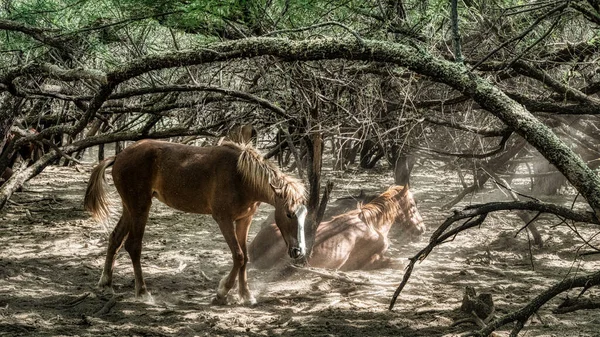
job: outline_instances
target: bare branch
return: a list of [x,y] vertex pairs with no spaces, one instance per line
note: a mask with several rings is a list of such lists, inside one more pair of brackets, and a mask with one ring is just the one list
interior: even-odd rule
[[[547,203],[534,201],[514,201],[512,202],[494,202],[483,204],[467,206],[463,210],[459,211],[455,210],[453,215],[446,219],[442,225],[432,234],[429,245],[423,249],[410,259],[410,262],[406,269],[403,279],[393,296],[388,310],[392,310],[397,298],[408,281],[416,262],[421,261],[426,258],[435,247],[445,242],[464,230],[481,225],[490,212],[505,210],[527,210],[553,214],[573,221],[591,223],[596,225],[600,225],[600,220],[591,212],[586,212],[582,213],[573,211],[569,208]],[[448,230],[452,224],[463,219],[470,219],[458,227]],[[493,329],[482,335],[487,336]],[[510,321],[497,325],[502,326]]]
[[47,35],[47,32],[54,30],[35,27],[30,25],[14,21],[4,19],[0,19],[0,30],[15,31],[28,35],[34,39],[44,44],[68,53],[70,53],[70,49],[64,39],[54,37]]
[[479,128],[461,123],[458,123],[453,121],[449,121],[434,117],[425,117],[424,120],[430,123],[442,126],[445,126],[464,131],[477,134],[486,137],[490,137],[505,136],[513,132],[507,128],[501,129],[497,129],[486,127]]
[[530,316],[534,314],[544,304],[562,292],[575,288],[585,287],[589,287],[600,284],[600,270],[598,272],[583,276],[567,278],[538,295],[528,304],[522,308],[516,311],[505,315],[493,321],[484,328],[474,333],[475,336],[487,336],[500,327],[509,323],[514,322],[516,323],[511,333],[511,336],[516,336]]
[[51,78],[69,82],[87,79],[94,80],[101,84],[107,84],[107,77],[103,72],[95,70],[75,69],[65,69],[55,65],[47,63],[33,63],[20,67],[10,68],[6,71],[0,74],[0,83],[9,84],[15,79],[22,76],[39,75],[44,74]]

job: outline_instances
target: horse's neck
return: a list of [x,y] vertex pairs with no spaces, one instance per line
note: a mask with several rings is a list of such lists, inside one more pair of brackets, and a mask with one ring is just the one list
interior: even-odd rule
[[274,208],[276,205],[276,198],[275,194],[272,189],[268,188],[270,189],[262,189],[255,191],[255,195],[256,201],[263,203],[271,204]]
[[394,218],[389,218],[391,219],[387,219],[384,221],[379,222],[375,224],[373,225],[376,226],[377,231],[385,236],[387,236],[395,220]]
[[375,205],[365,205],[362,214],[363,220],[376,230],[378,232],[386,236],[395,222],[399,214],[403,212],[401,204],[402,202],[397,195],[392,198],[383,201],[383,203]]

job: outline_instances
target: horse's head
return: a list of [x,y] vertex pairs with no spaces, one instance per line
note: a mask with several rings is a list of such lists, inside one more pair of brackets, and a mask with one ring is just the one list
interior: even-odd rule
[[426,227],[418,210],[415,200],[411,191],[409,190],[408,185],[404,185],[399,195],[401,201],[400,204],[400,212],[398,212],[395,223],[410,235],[411,238],[417,237],[425,233]]
[[300,258],[304,256],[306,252],[306,248],[304,232],[305,219],[307,214],[307,208],[302,204],[289,205],[290,203],[286,201],[286,198],[283,198],[280,190],[274,188],[276,196],[275,201],[275,222],[281,233],[281,234],[287,245],[289,256],[294,259]]

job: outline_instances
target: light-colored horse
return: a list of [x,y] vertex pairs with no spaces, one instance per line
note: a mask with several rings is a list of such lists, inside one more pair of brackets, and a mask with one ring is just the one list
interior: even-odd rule
[[[410,237],[420,236],[426,229],[411,192],[407,186],[392,186],[385,192],[369,202],[355,209],[343,214],[335,216],[330,220],[319,225],[316,232],[315,241],[311,255],[308,259],[308,266],[345,270],[370,269],[385,268],[393,265],[393,261],[384,255],[389,246],[388,232],[393,225],[398,226]],[[271,268],[288,262],[281,253],[286,249],[278,242],[282,235],[273,222],[263,226],[249,246],[250,261],[252,266],[261,269]]]

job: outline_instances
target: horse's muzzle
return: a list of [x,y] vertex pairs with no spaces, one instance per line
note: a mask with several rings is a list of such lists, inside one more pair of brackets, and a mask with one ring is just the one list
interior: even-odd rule
[[304,255],[301,249],[299,248],[290,248],[288,253],[291,258],[296,259],[303,257]]

